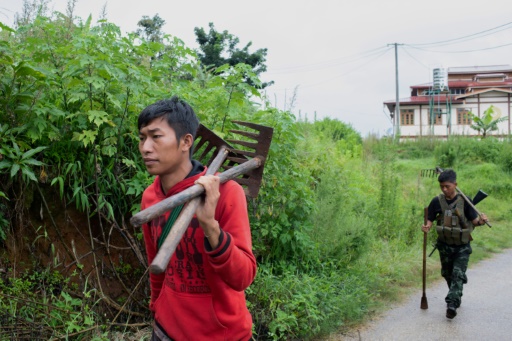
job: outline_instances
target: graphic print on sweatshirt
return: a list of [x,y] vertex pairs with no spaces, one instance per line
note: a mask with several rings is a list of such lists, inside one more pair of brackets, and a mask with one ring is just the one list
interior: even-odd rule
[[197,231],[201,229],[198,220],[194,217],[177,247],[175,253],[172,257],[167,268],[164,284],[173,290],[178,292],[189,293],[210,293],[211,289],[206,283],[203,254],[204,250],[203,241],[203,234]]

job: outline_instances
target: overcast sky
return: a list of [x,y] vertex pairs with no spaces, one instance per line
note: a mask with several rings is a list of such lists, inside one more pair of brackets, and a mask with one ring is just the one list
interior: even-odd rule
[[[414,1],[406,0],[362,0],[354,1],[332,0],[261,0],[257,1],[227,0],[174,1],[170,0],[77,0],[75,14],[85,19],[90,14],[95,22],[99,18],[105,3],[108,20],[121,27],[123,33],[137,30],[137,22],[145,15],[152,17],[157,14],[166,21],[163,31],[181,39],[190,47],[196,48],[194,27],[208,28],[208,23],[212,21],[219,32],[225,30],[240,38],[240,48],[252,41],[252,52],[260,48],[268,48],[267,71],[261,77],[263,81],[273,80],[276,84],[267,89],[267,95],[275,106],[281,109],[290,109],[291,99],[296,91],[292,113],[309,119],[327,117],[335,118],[351,125],[364,136],[372,132],[380,136],[391,133],[392,124],[382,102],[396,99],[394,43],[405,45],[398,45],[399,92],[401,98],[410,96],[409,86],[431,82],[433,68],[438,67],[497,65],[512,65],[512,0],[489,0],[482,2],[451,0]],[[23,0],[0,0],[0,21],[11,26],[15,13],[21,10]],[[65,13],[67,0],[52,0],[49,7]]]

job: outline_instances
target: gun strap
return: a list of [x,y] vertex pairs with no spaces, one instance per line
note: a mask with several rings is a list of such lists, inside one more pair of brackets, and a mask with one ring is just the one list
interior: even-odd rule
[[157,242],[157,250],[160,249],[160,248],[164,241],[167,237],[170,231],[181,211],[184,205],[185,204],[183,204],[174,208],[171,212],[167,221]]

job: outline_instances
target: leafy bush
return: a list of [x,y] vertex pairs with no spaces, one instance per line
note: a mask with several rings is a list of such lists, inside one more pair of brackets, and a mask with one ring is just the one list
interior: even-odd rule
[[512,173],[512,143],[510,142],[504,142],[500,151],[497,158],[497,163],[501,166],[503,170],[507,172]]
[[364,277],[341,271],[337,268],[329,265],[321,271],[307,274],[303,273],[297,274],[291,267],[284,271],[279,270],[278,275],[274,274],[274,269],[264,265],[259,268],[259,274],[255,281],[247,291],[249,305],[256,322],[254,328],[258,339],[267,340],[309,340],[320,334],[337,330],[344,322],[359,319],[367,310],[366,304],[371,296],[364,282]]
[[430,157],[432,154],[432,152],[439,143],[441,141],[431,138],[421,138],[416,141],[407,141],[401,142],[398,148],[397,152],[400,159],[414,159]]
[[41,271],[26,273],[23,277],[0,280],[0,325],[14,327],[7,330],[2,330],[2,336],[14,340],[20,339],[47,340],[54,337],[67,339],[70,334],[77,335],[76,340],[84,340],[89,338],[80,336],[97,324],[98,317],[94,312],[95,303],[94,298],[94,290],[85,290],[82,294],[83,298],[73,296],[68,292],[67,281],[57,272],[46,269]]
[[365,197],[365,193],[368,189],[363,175],[351,169],[351,165],[356,167],[358,163],[352,162],[339,169],[327,168],[321,178],[315,192],[315,199],[316,207],[315,212],[311,218],[311,222],[314,226],[311,232],[311,238],[319,248],[320,258],[325,259],[335,259],[340,264],[347,266],[365,252],[371,239],[369,226],[372,225],[366,212],[371,204]]
[[457,151],[455,146],[446,143],[438,146],[434,149],[434,153],[436,161],[436,164],[443,168],[452,168],[455,166],[457,159]]

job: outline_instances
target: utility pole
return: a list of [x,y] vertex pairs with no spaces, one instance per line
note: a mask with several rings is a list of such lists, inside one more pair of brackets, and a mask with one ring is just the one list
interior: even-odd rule
[[402,44],[395,43],[391,44],[387,44],[390,45],[394,45],[395,51],[395,76],[396,96],[395,113],[394,117],[393,136],[394,137],[400,133],[400,113],[399,92],[399,87],[398,66],[398,50],[397,52],[398,45],[404,45]]

